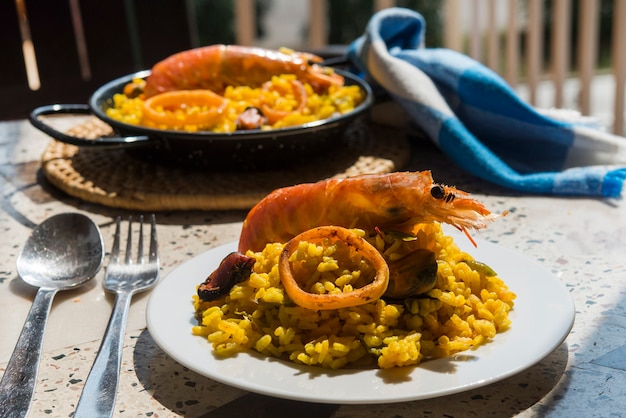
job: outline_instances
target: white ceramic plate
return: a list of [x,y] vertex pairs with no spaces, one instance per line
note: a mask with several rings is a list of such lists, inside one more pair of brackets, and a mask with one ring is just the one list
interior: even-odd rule
[[415,368],[401,368],[383,371],[378,369],[329,371],[264,357],[254,353],[244,353],[231,358],[221,359],[214,356],[209,343],[204,338],[191,335],[191,327],[196,324],[191,298],[197,284],[201,283],[217,266],[224,256],[237,248],[235,243],[216,248],[189,260],[171,272],[152,292],[147,309],[147,322],[150,334],[158,345],[177,362],[200,374],[222,383],[257,393],[283,398],[322,403],[356,404],[385,403],[424,399],[456,393],[486,385],[516,374],[537,363],[559,346],[569,333],[574,321],[575,313],[573,302],[565,286],[542,266],[522,255],[485,241],[477,240],[479,246],[474,249],[462,235],[453,234],[458,245],[477,259],[491,266],[517,295],[515,306],[510,315],[512,326],[508,331],[497,335],[493,341],[475,350],[462,352],[452,357],[425,362]]

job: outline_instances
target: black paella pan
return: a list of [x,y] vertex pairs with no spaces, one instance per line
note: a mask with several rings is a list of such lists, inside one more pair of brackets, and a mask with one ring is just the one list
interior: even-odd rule
[[[364,113],[373,104],[373,94],[371,88],[365,81],[349,72],[336,69],[335,72],[343,76],[347,85],[358,85],[366,94],[365,100],[349,113],[292,127],[270,130],[246,130],[227,133],[199,132],[188,132],[156,129],[124,123],[110,118],[106,114],[106,109],[111,106],[114,94],[122,92],[125,85],[135,78],[146,78],[150,73],[150,69],[124,76],[111,81],[98,88],[89,99],[89,104],[57,104],[42,106],[33,110],[29,116],[30,121],[34,127],[62,142],[82,147],[97,147],[124,148],[136,156],[166,164],[223,169],[255,169],[272,168],[272,166],[292,163],[306,156],[314,155],[327,150],[340,139],[345,130],[353,120]],[[116,135],[92,139],[82,138],[68,135],[47,124],[41,116],[56,114],[92,114],[112,127]]]

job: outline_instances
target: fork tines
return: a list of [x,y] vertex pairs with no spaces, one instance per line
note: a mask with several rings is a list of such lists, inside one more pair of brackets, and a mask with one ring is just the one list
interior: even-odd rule
[[[150,263],[157,262],[158,258],[158,247],[156,231],[156,219],[155,214],[150,214],[150,221],[151,226],[150,235],[150,244],[148,254],[148,260]],[[116,227],[113,244],[110,257],[111,262],[118,263],[120,254],[120,243],[121,217],[118,216],[115,221]],[[133,217],[129,215],[128,222],[128,232],[125,251],[125,264],[132,264],[133,232]],[[144,239],[143,227],[144,223],[144,215],[139,215],[139,239],[136,259],[136,263],[140,264],[144,263],[145,259],[143,239]]]

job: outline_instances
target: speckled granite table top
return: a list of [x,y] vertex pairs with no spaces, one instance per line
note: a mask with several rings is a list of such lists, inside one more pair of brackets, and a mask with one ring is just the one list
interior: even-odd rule
[[[458,394],[428,400],[382,405],[337,405],[315,404],[270,398],[229,387],[199,375],[178,364],[157,346],[146,329],[145,308],[150,293],[137,295],[133,300],[127,329],[120,384],[115,416],[190,417],[347,417],[584,416],[619,416],[626,408],[626,315],[626,212],[623,200],[610,200],[538,197],[517,195],[466,175],[453,166],[433,147],[422,139],[415,139],[412,169],[431,169],[437,181],[456,185],[473,193],[493,211],[509,210],[510,214],[476,236],[521,253],[539,262],[565,284],[576,304],[576,321],[568,338],[553,352],[529,369],[497,383]],[[107,242],[111,239],[113,217],[129,213],[87,203],[64,195],[47,184],[39,173],[39,159],[49,140],[24,121],[0,122],[0,184],[2,195],[0,215],[0,374],[4,371],[36,291],[22,282],[16,274],[15,260],[32,227],[53,214],[68,211],[84,212],[98,223]],[[59,293],[55,298],[44,339],[44,350],[30,416],[68,417],[72,415],[104,332],[114,298],[102,289],[102,271],[93,281],[79,289]],[[220,244],[236,240],[245,214],[240,211],[209,212],[170,212],[158,214],[162,277],[184,261]]]

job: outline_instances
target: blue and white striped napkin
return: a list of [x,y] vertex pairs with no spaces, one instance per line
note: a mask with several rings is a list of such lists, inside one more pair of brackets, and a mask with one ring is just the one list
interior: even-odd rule
[[376,13],[370,20],[364,34],[350,45],[348,53],[351,62],[375,87],[384,89],[405,109],[409,116],[448,157],[465,170],[481,178],[515,190],[535,194],[616,197],[620,196],[626,176],[626,138],[612,135],[585,121],[573,122],[550,116],[523,102],[501,77],[483,65],[462,54],[446,49],[424,48],[425,22],[421,15],[409,9],[391,8]]

